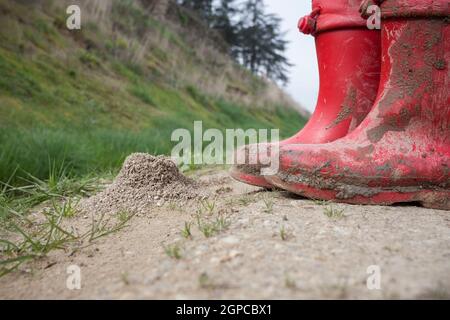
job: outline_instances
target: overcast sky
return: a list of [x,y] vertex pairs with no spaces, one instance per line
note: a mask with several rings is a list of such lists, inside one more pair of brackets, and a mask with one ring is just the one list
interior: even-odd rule
[[297,23],[299,18],[311,12],[311,0],[264,0],[266,4],[268,12],[277,14],[282,20],[282,29],[288,32],[286,38],[290,41],[286,54],[290,61],[294,65],[290,70],[290,82],[286,88],[293,98],[309,111],[313,111],[315,106],[318,90],[319,77],[314,43],[314,38],[310,35],[305,35],[299,32],[297,28]]

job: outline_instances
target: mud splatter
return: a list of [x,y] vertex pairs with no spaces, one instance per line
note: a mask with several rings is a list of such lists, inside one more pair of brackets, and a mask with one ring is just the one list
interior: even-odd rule
[[[420,121],[429,121],[434,117],[433,113],[422,112],[421,103],[429,92],[432,92],[434,87],[433,78],[433,70],[437,67],[442,67],[442,58],[437,50],[442,43],[442,21],[436,20],[421,20],[408,23],[401,35],[389,50],[389,56],[396,62],[392,66],[392,71],[390,81],[391,85],[389,90],[380,102],[378,108],[380,112],[378,116],[383,121],[377,126],[367,131],[367,137],[373,143],[379,142],[388,131],[403,131],[410,123],[414,119],[420,118]],[[415,42],[417,38],[422,38],[426,39],[422,47],[415,47],[410,44]],[[402,100],[402,107],[393,114],[395,104]],[[419,65],[414,62],[422,58],[425,64]]]
[[336,118],[326,129],[330,129],[335,127],[347,119],[355,112],[356,106],[357,95],[356,88],[352,86],[349,89],[340,111]]
[[435,61],[434,66],[437,70],[445,70],[446,68],[446,63],[444,59],[437,59],[439,60]]

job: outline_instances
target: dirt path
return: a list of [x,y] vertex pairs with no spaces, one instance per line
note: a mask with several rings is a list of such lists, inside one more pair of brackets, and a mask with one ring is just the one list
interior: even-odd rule
[[[61,251],[55,252],[44,260],[36,263],[28,270],[12,273],[0,279],[0,298],[111,298],[115,299],[142,298],[164,299],[169,298],[216,298],[220,299],[249,298],[289,299],[294,298],[450,298],[450,212],[404,206],[391,207],[332,205],[297,198],[282,192],[267,192],[232,181],[224,170],[203,170],[195,174],[194,178],[204,183],[205,187],[216,194],[216,198],[202,204],[192,201],[182,206],[169,203],[132,218],[127,228],[99,240],[89,247],[73,254]],[[70,290],[66,288],[67,267],[76,264],[81,270],[81,290]],[[381,272],[381,290],[367,289],[368,266],[377,265]],[[181,235],[186,222],[191,222],[192,237],[185,238]],[[74,217],[73,224],[81,223],[82,217]],[[198,222],[204,232],[199,231]],[[179,248],[181,257],[177,258]]]

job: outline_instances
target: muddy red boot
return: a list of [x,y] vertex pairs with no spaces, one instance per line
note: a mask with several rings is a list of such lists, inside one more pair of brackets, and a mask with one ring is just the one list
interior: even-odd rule
[[274,176],[266,177],[270,183],[287,190],[311,198],[358,204],[371,204],[384,205],[406,202],[418,202],[429,208],[450,209],[450,123],[449,72],[450,44],[449,5],[447,0],[422,1],[406,0],[386,0],[381,3],[382,23],[382,68],[379,94],[372,110],[360,126],[347,136],[329,144],[301,145],[285,145],[280,148],[280,172]]
[[[299,23],[299,29],[306,34],[312,33],[315,37],[316,49],[319,68],[320,85],[316,108],[310,120],[302,130],[292,137],[281,142],[281,145],[293,143],[324,143],[333,141],[346,135],[362,121],[369,111],[375,99],[379,84],[381,43],[379,30],[368,30],[366,21],[361,17],[359,12],[360,0],[313,0],[313,13],[309,16],[302,18]],[[266,152],[247,146],[236,151],[236,158],[244,160],[237,161],[230,173],[232,177],[242,182],[258,186],[270,188],[271,186],[261,175],[259,161],[251,162],[248,153],[256,152],[261,154]]]

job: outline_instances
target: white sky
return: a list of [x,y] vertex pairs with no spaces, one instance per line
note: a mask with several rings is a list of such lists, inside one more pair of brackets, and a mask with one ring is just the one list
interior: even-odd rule
[[300,17],[307,15],[311,12],[311,0],[264,0],[267,7],[267,12],[277,14],[282,20],[282,30],[287,32],[286,38],[289,42],[286,55],[290,61],[295,66],[291,67],[289,75],[290,81],[286,89],[291,96],[305,108],[312,112],[314,109],[318,92],[319,79],[316,55],[315,51],[314,38],[310,35],[305,35],[299,32],[297,28],[297,24]]

